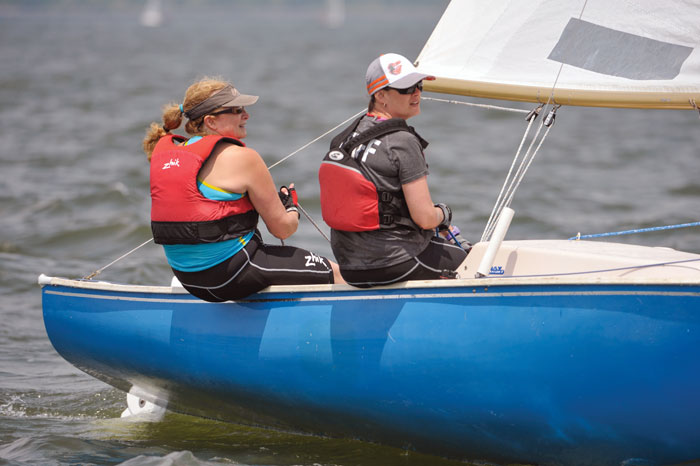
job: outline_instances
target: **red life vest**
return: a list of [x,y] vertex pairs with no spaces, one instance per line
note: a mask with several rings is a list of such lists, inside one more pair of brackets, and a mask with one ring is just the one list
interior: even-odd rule
[[356,232],[395,228],[398,224],[414,228],[419,228],[411,219],[402,191],[395,192],[381,191],[364,173],[362,165],[352,154],[354,148],[387,134],[398,131],[408,131],[415,135],[421,143],[427,145],[403,119],[392,119],[381,122],[366,131],[348,139],[354,132],[363,117],[360,117],[331,141],[330,150],[324,158],[319,171],[320,197],[323,219],[332,228],[336,230]]
[[186,146],[177,145],[187,139],[176,135],[168,135],[161,138],[152,153],[150,170],[151,212],[151,227],[155,242],[159,244],[190,244],[218,242],[238,237],[255,229],[258,221],[258,215],[247,195],[233,201],[220,201],[208,199],[201,194],[197,186],[197,176],[202,166],[211,154],[217,143],[222,142],[245,146],[242,142],[236,139],[219,136],[205,136],[194,144]]

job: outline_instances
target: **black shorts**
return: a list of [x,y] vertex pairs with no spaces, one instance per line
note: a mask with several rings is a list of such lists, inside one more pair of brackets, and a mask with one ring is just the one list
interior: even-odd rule
[[173,270],[174,274],[189,293],[205,301],[219,302],[244,298],[271,285],[328,284],[333,283],[333,272],[329,261],[325,258],[306,250],[290,246],[277,246],[265,244],[257,231],[245,247],[229,259],[211,268],[197,272],[185,272]]
[[453,244],[441,237],[435,236],[431,240],[428,246],[417,256],[405,262],[395,265],[377,269],[363,270],[344,270],[340,267],[341,274],[348,284],[362,288],[390,284],[410,280],[426,280],[456,277],[455,271],[467,256],[467,252],[461,247]]

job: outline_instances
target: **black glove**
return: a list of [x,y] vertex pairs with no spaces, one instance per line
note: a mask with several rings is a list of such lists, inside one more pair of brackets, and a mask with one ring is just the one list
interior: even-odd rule
[[448,229],[451,223],[452,217],[452,213],[450,208],[446,204],[442,203],[438,203],[433,206],[438,207],[442,210],[443,215],[443,219],[441,223],[437,227],[440,231]]
[[[278,194],[282,203],[285,208],[287,212],[293,211],[297,213],[298,217],[300,216],[297,206],[298,203],[296,189],[294,188],[287,188],[286,186],[282,186]],[[283,190],[287,190],[286,194]]]

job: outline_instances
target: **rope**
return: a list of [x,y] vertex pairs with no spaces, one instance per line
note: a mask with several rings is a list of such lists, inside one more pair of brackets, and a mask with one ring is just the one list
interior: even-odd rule
[[[277,162],[269,166],[268,170],[278,165],[292,156],[306,148],[355,118],[366,111],[364,109],[326,132],[283,158]],[[122,255],[113,261],[101,268],[82,278],[85,280],[90,280],[112,265],[126,257],[147,244],[153,241],[152,237],[137,247]],[[327,236],[320,228],[307,212],[297,203],[297,206],[307,218],[316,228],[327,241],[331,242]]]
[[[518,170],[511,183],[504,197],[501,197],[504,189],[502,189],[482,235],[481,241],[488,241],[495,227],[498,218],[504,207],[508,207],[512,201],[515,192],[519,186],[526,172],[543,143],[546,138],[553,123],[556,111],[561,105],[557,104],[554,98],[554,92],[563,69],[564,63],[561,63],[552,86],[548,99],[545,106],[552,106],[552,109],[545,120],[541,124],[531,142]],[[547,129],[542,137],[535,150],[532,154],[530,152],[544,125]],[[514,160],[513,166],[519,155],[524,140],[531,129],[529,124]],[[589,0],[585,0],[580,12],[578,20],[581,18]],[[504,188],[509,183],[510,171],[504,183]]]
[[330,239],[327,236],[321,229],[307,212],[303,208],[297,200],[297,206],[299,209],[305,216],[313,225],[326,240],[330,243]]
[[696,103],[695,99],[689,99],[689,101],[691,105],[694,109],[698,111],[700,117],[700,109]]
[[[548,106],[554,99],[554,93],[558,80],[563,69],[564,64],[563,61],[560,65],[559,69],[556,76],[553,84],[551,90],[547,103]],[[586,9],[587,3],[588,0],[585,0],[580,12],[578,19],[581,20],[582,17],[585,9]]]
[[532,125],[541,111],[542,105],[540,105],[529,113],[527,117],[528,125],[524,133],[512,163],[503,184],[486,225],[484,232],[482,235],[481,242],[485,241],[487,232],[492,230],[491,224],[495,222],[496,212],[501,212],[503,208],[502,201],[503,203],[503,196],[507,186],[511,178],[512,173],[526,139],[531,129]]
[[304,145],[295,151],[286,156],[268,167],[268,171],[269,170],[276,166],[280,164],[297,153],[308,147],[312,144],[316,142],[337,129],[343,125],[349,122],[363,113],[367,110],[362,110],[346,120],[326,132],[320,136]]
[[[519,174],[516,185],[512,189],[508,197],[506,202],[506,206],[510,206],[515,192],[519,186],[523,178],[525,173],[529,168],[536,155],[541,147],[549,132],[552,126],[547,126],[545,133],[540,140],[535,150],[532,154],[528,159],[527,163]],[[535,141],[534,138],[528,151],[530,150]],[[540,129],[545,126],[544,122],[540,127]],[[539,132],[535,135],[539,134]]]
[[[555,104],[549,112],[547,116],[541,123],[531,141],[526,152],[523,156],[515,175],[511,178],[511,172],[520,154],[522,147],[527,136],[530,131],[532,124],[539,112],[539,107],[529,113],[528,117],[530,121],[521,142],[503,186],[491,215],[482,235],[481,242],[489,240],[496,226],[496,222],[504,208],[510,206],[515,193],[530,166],[547,136],[555,120],[556,112],[560,106]],[[547,128],[535,147],[543,127]]]
[[464,105],[483,108],[488,109],[505,111],[509,112],[526,113],[531,112],[528,110],[512,108],[483,104],[479,104],[461,101],[427,97],[422,96],[421,99],[442,102],[447,103]]
[[592,238],[603,237],[615,236],[647,232],[654,231],[659,231],[666,230],[689,227],[700,226],[700,222],[689,223],[654,227],[613,232],[602,233],[598,234],[582,235],[579,233],[575,236],[568,239],[570,240],[576,240]]
[[[331,133],[352,120],[356,118],[367,110],[363,110],[350,117],[318,137],[314,139],[288,155],[268,167],[268,170],[270,170],[284,161]],[[313,219],[303,208],[297,201],[297,206],[304,215],[324,238],[330,243],[330,240],[327,236]],[[282,243],[284,245],[283,240]]]
[[[359,116],[367,110],[363,110],[350,117],[318,137],[304,145],[295,151],[276,162],[268,167],[269,170],[280,164],[287,159],[311,145],[339,128]],[[330,243],[330,240],[327,236],[313,219],[303,208],[297,200],[297,206],[304,215],[324,238]],[[284,245],[283,240],[282,243]]]
[[140,245],[128,252],[119,257],[110,263],[88,275],[82,278],[85,280],[90,280],[99,274],[104,270],[120,260],[124,258],[154,240],[151,238]]
[[[531,164],[547,136],[554,121],[556,110],[562,105],[558,105],[554,102],[554,92],[565,63],[561,63],[554,81],[547,101],[545,106],[552,106],[552,109],[546,118],[539,127],[528,148],[514,177],[510,178],[513,168],[518,158],[524,142],[530,130],[532,123],[540,110],[533,110],[528,116],[529,123],[515,156],[509,172],[482,234],[481,241],[488,241],[490,238],[496,225],[496,221],[504,208],[510,206],[515,193]],[[533,147],[544,125],[547,129],[537,145],[535,151],[531,153]],[[580,20],[586,7],[588,0],[586,0],[583,5],[579,15]]]
[[[421,100],[427,100],[478,107],[488,109],[505,111],[510,112],[533,114],[533,111],[529,110],[474,103],[461,101],[427,97],[422,96]],[[268,167],[268,169],[271,169],[312,144],[326,136],[365,112],[364,109],[339,124],[325,133],[301,147],[295,151],[283,158]],[[330,242],[327,236],[309,214],[297,203],[300,210],[326,240]],[[528,131],[535,118],[528,118],[530,122],[528,127]],[[541,104],[537,110],[537,114],[542,107]],[[523,142],[518,150],[522,149]],[[510,167],[512,172],[513,166]],[[534,113],[534,117],[538,116]]]

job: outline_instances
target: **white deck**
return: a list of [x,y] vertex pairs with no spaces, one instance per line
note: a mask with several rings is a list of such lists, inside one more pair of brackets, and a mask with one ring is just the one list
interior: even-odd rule
[[[473,287],[488,287],[501,285],[532,284],[681,284],[700,285],[700,255],[678,251],[668,248],[649,247],[601,242],[557,240],[531,240],[527,241],[504,241],[493,263],[492,273],[487,277],[475,278],[475,274],[488,243],[477,243],[458,271],[460,278],[456,280],[411,281],[373,289],[441,288],[454,286]],[[117,284],[104,281],[85,281],[45,276],[39,276],[39,285],[62,285],[78,288],[116,291],[170,294],[187,294],[180,286],[150,286]],[[271,286],[261,293],[281,292],[368,291],[345,285],[298,285],[294,286]]]
[[[683,252],[663,247],[651,247],[604,242],[558,240],[530,240],[526,241],[504,241],[495,257],[490,277],[550,277],[568,275],[578,281],[587,277],[604,278],[632,278],[640,280],[677,279],[700,279],[700,255]],[[477,243],[458,271],[461,278],[473,278],[489,243]]]

